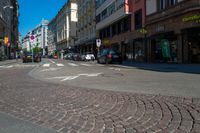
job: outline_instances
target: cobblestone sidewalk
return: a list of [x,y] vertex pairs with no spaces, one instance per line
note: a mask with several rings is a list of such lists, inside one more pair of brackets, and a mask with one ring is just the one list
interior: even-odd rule
[[51,84],[36,80],[27,76],[26,74],[29,70],[14,69],[12,72],[0,71],[0,75],[4,75],[4,77],[0,79],[0,111],[5,112],[23,120],[29,121],[57,131],[63,133],[118,133],[151,132],[156,132],[169,133],[167,132],[186,133],[190,132],[195,133],[200,132],[200,99],[194,98],[188,98],[167,96],[135,94],[131,93],[97,90],[93,90],[82,88],[77,88],[61,85]]

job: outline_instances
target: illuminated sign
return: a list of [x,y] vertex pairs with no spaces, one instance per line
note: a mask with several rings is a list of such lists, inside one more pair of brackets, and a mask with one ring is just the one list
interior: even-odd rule
[[4,37],[4,44],[6,44],[7,45],[9,41],[8,37]]
[[147,30],[144,28],[142,28],[138,30],[137,31],[143,34],[147,34]]
[[182,21],[185,22],[191,22],[189,21],[200,23],[200,15],[195,15],[191,16],[182,18]]

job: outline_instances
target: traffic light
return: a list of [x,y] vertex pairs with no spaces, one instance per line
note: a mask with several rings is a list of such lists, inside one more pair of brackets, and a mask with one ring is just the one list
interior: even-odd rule
[[6,44],[7,45],[9,41],[8,37],[4,37],[4,44]]

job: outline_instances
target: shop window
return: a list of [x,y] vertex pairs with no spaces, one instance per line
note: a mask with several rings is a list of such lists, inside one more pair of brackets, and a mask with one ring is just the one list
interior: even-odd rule
[[141,28],[142,28],[142,9],[141,9],[135,12],[135,30],[137,30]]

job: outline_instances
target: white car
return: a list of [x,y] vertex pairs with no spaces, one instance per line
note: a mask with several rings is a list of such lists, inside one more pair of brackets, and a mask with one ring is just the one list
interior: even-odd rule
[[94,54],[90,53],[86,53],[85,57],[86,61],[92,61],[90,60],[94,61],[95,59],[95,58]]

